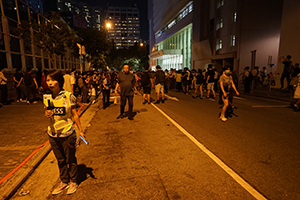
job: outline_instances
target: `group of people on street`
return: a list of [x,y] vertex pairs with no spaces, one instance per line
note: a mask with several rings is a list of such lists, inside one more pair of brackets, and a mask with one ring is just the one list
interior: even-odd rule
[[[134,96],[137,92],[137,85],[143,89],[143,104],[151,104],[151,89],[155,88],[156,98],[155,104],[161,103],[165,103],[165,93],[169,88],[189,94],[193,90],[192,97],[197,98],[199,89],[201,100],[204,95],[203,89],[207,90],[206,97],[216,99],[216,90],[219,91],[220,99],[219,103],[222,104],[222,109],[219,117],[222,122],[227,121],[226,112],[233,109],[233,94],[239,95],[236,85],[237,81],[237,77],[233,72],[231,66],[226,66],[222,69],[221,77],[210,64],[207,71],[199,69],[197,71],[185,69],[177,71],[173,69],[169,72],[163,71],[159,65],[156,66],[156,72],[151,72],[146,65],[144,72],[133,72],[130,68],[129,64],[123,64],[123,72],[90,72],[81,74],[73,70],[66,69],[65,74],[57,70],[43,71],[40,78],[28,68],[26,74],[18,69],[13,78],[15,85],[17,100],[22,101],[26,100],[29,104],[37,99],[35,95],[38,90],[44,95],[42,99],[45,111],[45,117],[49,119],[49,125],[47,131],[51,146],[58,163],[60,178],[61,181],[51,194],[56,195],[67,189],[67,194],[73,194],[77,189],[78,185],[77,181],[78,173],[77,160],[75,154],[77,145],[78,147],[80,140],[88,140],[83,132],[76,107],[78,99],[86,103],[95,103],[97,97],[102,91],[103,97],[103,110],[110,106],[110,92],[114,90],[115,96],[120,96],[120,113],[116,119],[121,119],[127,116],[129,120],[133,120],[134,116],[133,109],[133,100]],[[295,98],[297,101],[292,105],[296,108],[299,108],[300,102],[300,76],[299,63],[294,66],[294,73],[298,72],[291,82],[295,89]],[[1,101],[5,106],[6,102],[5,99],[7,92],[7,78],[3,75],[4,70],[0,68],[0,77]],[[246,79],[250,73],[254,76],[259,76],[250,72],[248,68],[245,68],[249,74],[244,72],[245,82],[250,81]],[[127,113],[124,110],[128,99],[129,109]],[[77,125],[79,132],[76,134],[73,122]],[[288,61],[291,57],[287,57]]]

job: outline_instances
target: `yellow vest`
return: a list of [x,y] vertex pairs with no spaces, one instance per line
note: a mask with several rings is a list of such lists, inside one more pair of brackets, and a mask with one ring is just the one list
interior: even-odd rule
[[50,124],[48,127],[48,131],[50,131],[53,133],[61,133],[66,132],[72,128],[73,123],[71,109],[71,103],[70,99],[71,93],[66,91],[65,92],[64,94],[59,94],[59,98],[61,95],[61,98],[56,99],[52,99],[52,95],[46,94],[43,96],[43,100],[44,104],[47,108],[47,109],[51,109],[54,114],[53,115],[50,119]]

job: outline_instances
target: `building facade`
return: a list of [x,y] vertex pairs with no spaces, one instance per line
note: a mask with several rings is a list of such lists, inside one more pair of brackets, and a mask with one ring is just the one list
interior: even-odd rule
[[233,66],[236,73],[241,73],[246,66],[252,67],[257,66],[261,67],[270,65],[276,63],[279,47],[281,21],[283,0],[276,1],[268,0],[205,0],[183,1],[170,0],[166,1],[159,1],[149,0],[150,46],[151,50],[150,59],[150,66],[160,65],[165,69],[175,68],[180,69],[187,67],[190,69],[206,68],[208,64],[214,64],[219,72],[223,66],[229,65]]
[[[102,8],[96,6],[96,7],[89,6],[89,5],[83,2],[78,3],[74,1],[70,0],[57,0],[57,10],[61,12],[63,14],[62,15],[66,17],[65,19],[76,27],[81,28],[97,28],[99,31],[101,28],[103,19],[105,16]],[[85,23],[81,20],[84,19]]]
[[135,44],[140,42],[140,23],[139,12],[138,8],[134,7],[108,7],[106,14],[106,26],[108,33],[108,35],[109,39],[113,40],[115,45],[116,49],[122,49],[127,48],[131,46],[134,46]]

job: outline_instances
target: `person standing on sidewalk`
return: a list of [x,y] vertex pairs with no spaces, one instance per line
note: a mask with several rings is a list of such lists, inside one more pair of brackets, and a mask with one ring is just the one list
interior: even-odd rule
[[160,101],[160,94],[161,92],[162,100],[161,102],[164,103],[164,91],[165,77],[165,73],[162,71],[160,66],[158,64],[156,67],[157,72],[156,70],[155,74],[154,79],[156,95],[156,100],[155,104],[158,104]]
[[3,105],[7,105],[7,92],[8,94],[7,90],[8,92],[7,87],[7,78],[4,76],[3,71],[4,73],[4,68],[1,67],[0,70],[0,84],[1,98],[1,102]]
[[109,107],[110,101],[110,94],[111,80],[108,74],[107,73],[103,73],[101,82],[102,87],[103,99],[103,109],[107,109],[105,108]]
[[213,94],[213,97],[215,100],[216,96],[214,89],[214,80],[215,72],[216,71],[212,70],[212,66],[210,63],[208,66],[208,70],[207,74],[208,74],[206,81],[207,85],[207,97],[205,98],[209,99],[210,97],[210,92],[214,93]]
[[75,79],[72,75],[71,77],[71,73],[70,69],[66,69],[66,74],[64,76],[64,84],[63,86],[64,90],[65,90],[72,93],[73,95],[74,93],[74,89]]
[[115,88],[115,94],[117,97],[118,93],[118,89],[120,86],[120,95],[121,101],[120,110],[120,114],[117,118],[117,119],[121,118],[121,119],[125,117],[124,112],[127,99],[128,99],[129,109],[128,119],[131,120],[133,120],[133,99],[134,93],[137,93],[137,90],[135,84],[136,84],[136,80],[133,74],[129,72],[129,64],[124,64],[123,67],[123,72],[120,73],[118,77],[118,81]]
[[53,190],[52,195],[60,194],[63,190],[68,189],[67,194],[73,194],[77,189],[77,175],[78,177],[77,160],[75,155],[78,138],[73,125],[73,120],[74,120],[79,130],[79,135],[85,139],[85,134],[83,133],[79,117],[77,113],[76,106],[76,97],[70,92],[63,90],[64,80],[62,72],[55,70],[50,70],[47,75],[47,83],[51,91],[51,94],[45,94],[43,98],[45,106],[45,116],[50,119],[50,124],[47,132],[49,136],[49,140],[52,149],[57,160],[59,169],[61,182],[58,187]]
[[290,76],[293,70],[293,64],[292,66],[291,56],[289,55],[288,54],[286,58],[283,56],[280,57],[279,62],[281,62],[284,66],[283,72],[282,73],[280,81],[281,81],[281,88],[279,89],[284,89],[284,80],[286,77],[287,81],[287,89],[289,88],[291,79]]
[[21,69],[17,69],[17,71],[14,75],[13,79],[14,81],[14,85],[16,92],[16,101],[19,102],[23,102],[23,99],[26,103],[24,96],[23,87],[24,86],[23,83],[23,79],[24,81],[23,76],[22,69],[20,68]]
[[24,77],[25,91],[26,89],[27,103],[28,105],[33,102],[33,103],[37,103],[36,98],[36,92],[38,89],[38,85],[36,79],[36,75],[32,73],[32,67],[27,67],[27,72]]

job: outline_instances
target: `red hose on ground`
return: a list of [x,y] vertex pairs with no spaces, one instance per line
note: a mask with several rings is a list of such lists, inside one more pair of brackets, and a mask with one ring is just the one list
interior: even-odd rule
[[32,158],[34,154],[36,154],[39,150],[40,149],[48,143],[50,142],[48,141],[46,142],[35,150],[28,156],[30,157],[28,157],[18,166],[7,175],[1,180],[0,179],[0,184],[2,183],[15,172],[21,167],[30,159]]

